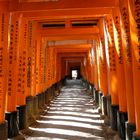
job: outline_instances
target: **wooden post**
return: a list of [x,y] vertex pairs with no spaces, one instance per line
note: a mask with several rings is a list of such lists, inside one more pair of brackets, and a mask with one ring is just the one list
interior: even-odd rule
[[27,126],[26,109],[26,95],[28,91],[27,88],[27,35],[28,23],[27,19],[26,19],[21,16],[19,20],[19,39],[17,55],[18,60],[17,65],[18,65],[17,68],[17,80],[18,78],[17,85],[17,101],[16,101],[18,113],[19,117],[18,115],[19,128],[21,131],[21,129],[25,129]]
[[19,37],[19,16],[12,13],[10,13],[9,34],[8,39],[9,37],[8,56],[8,74],[7,78],[8,82],[7,91],[6,107],[6,118],[8,122],[8,137],[12,137],[17,136],[19,132],[17,124],[17,112],[16,108],[17,94],[17,85],[18,79],[17,81],[18,76],[17,74],[18,70],[17,68],[18,60],[17,53],[18,49]]
[[108,44],[109,60],[109,69],[110,67],[109,75],[110,79],[109,77],[110,83],[110,91],[109,89],[111,96],[111,110],[110,114],[111,124],[112,129],[117,130],[117,112],[119,108],[118,91],[118,83],[117,72],[116,68],[117,70],[116,63],[116,55],[117,53],[115,47],[114,41],[113,26],[113,22],[112,15],[111,15],[107,17],[107,23],[108,39]]
[[5,11],[1,11],[0,9],[0,139],[6,140],[7,138],[7,122],[5,120],[5,115],[6,101],[5,103],[6,99],[6,95],[7,83],[7,70],[8,70],[7,66],[8,62],[7,63],[8,59],[7,60],[8,56],[8,27],[9,13]]
[[[140,20],[140,1],[134,0],[136,1],[131,1],[129,0],[128,7],[129,14],[130,30],[130,38],[132,54],[132,62],[133,78],[134,94],[134,100],[135,110],[136,126],[136,133],[134,133],[134,140],[139,139],[140,139],[140,119],[139,121],[140,115],[140,103],[139,99],[140,95],[139,93],[140,89],[139,82],[140,84]],[[134,109],[132,105],[131,108],[132,109]],[[130,129],[133,130],[134,132],[134,129]],[[131,97],[132,99],[132,96]]]
[[[121,0],[120,2],[121,20],[121,24],[122,42],[123,49],[124,65],[125,75],[126,91],[127,105],[128,119],[128,123],[126,124],[127,128],[126,127],[127,132],[125,133],[131,133],[126,136],[127,137],[129,137],[129,139],[132,139],[132,134],[134,130],[135,132],[135,115],[134,98],[134,86],[133,81],[132,62],[132,47],[130,39],[130,25],[129,18],[128,5],[128,1],[126,0]],[[129,132],[131,130],[127,130],[130,128],[130,125],[133,129],[133,131]]]
[[125,79],[124,64],[124,59],[123,52],[122,39],[120,19],[120,10],[121,9],[117,8],[113,10],[113,14],[114,28],[113,26],[114,30],[114,38],[116,53],[117,51],[116,58],[117,73],[118,81],[118,87],[119,103],[119,110],[117,115],[119,116],[117,116],[118,122],[117,120],[118,124],[118,128],[119,134],[122,139],[125,139],[125,123],[128,119],[127,114],[127,106],[126,89]]

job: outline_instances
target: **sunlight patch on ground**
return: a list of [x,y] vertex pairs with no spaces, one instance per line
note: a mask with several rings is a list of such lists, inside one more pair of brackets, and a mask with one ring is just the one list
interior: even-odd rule
[[29,127],[30,131],[31,130],[42,132],[53,134],[58,134],[62,135],[75,136],[87,138],[98,138],[96,139],[101,138],[103,137],[96,136],[89,133],[82,132],[73,130],[58,129],[54,128],[35,128]]
[[87,118],[83,118],[70,116],[54,116],[56,115],[52,116],[42,116],[41,114],[41,117],[49,119],[61,119],[66,120],[70,121],[68,120],[77,121],[91,123],[99,123],[100,124],[104,122],[103,120],[95,120]]
[[65,107],[61,106],[63,107],[51,107],[51,110],[63,110],[76,111],[76,110],[79,111],[83,108],[73,107]]
[[89,98],[80,98],[76,97],[72,98],[68,98],[64,97],[66,98],[58,97],[57,100],[65,100],[63,101],[68,100],[77,100],[75,101],[79,100],[83,100],[86,101],[84,100],[88,101],[86,100],[91,98],[87,97]]
[[[71,104],[71,101],[66,101],[68,102],[62,101],[53,101],[50,103],[59,104]],[[84,104],[86,105],[93,105],[93,103],[89,102],[89,103]],[[81,102],[80,100],[79,104],[80,102],[83,106],[83,103],[85,103],[85,102]],[[77,102],[73,102],[73,104],[77,104]]]
[[51,107],[65,107],[63,106],[68,107],[83,107],[83,105],[77,105],[73,104],[75,105],[68,104],[64,105],[60,104],[52,104]]
[[48,120],[47,121],[41,120],[37,120],[38,123],[50,124],[59,125],[71,126],[85,128],[94,129],[98,130],[102,130],[101,126],[98,126],[84,123],[69,121],[62,121]]
[[44,137],[29,137],[25,139],[28,140],[68,140],[66,139],[56,138]]
[[59,114],[70,115],[81,116],[85,117],[89,117],[100,118],[100,115],[98,114],[92,114],[84,113],[76,112],[72,112],[68,111],[70,112],[66,111],[65,112],[61,111],[48,111],[48,113],[52,114],[55,113],[53,114],[57,114],[61,115]]

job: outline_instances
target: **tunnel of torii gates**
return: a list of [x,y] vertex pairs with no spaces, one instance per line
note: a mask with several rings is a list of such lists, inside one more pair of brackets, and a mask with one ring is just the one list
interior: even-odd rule
[[32,116],[38,116],[39,107],[49,102],[61,88],[64,82],[65,78],[71,74],[71,69],[80,69],[80,74],[83,80],[84,84],[92,92],[97,103],[101,104],[102,114],[106,115],[109,119],[111,128],[118,131],[121,138],[131,140],[132,136],[136,140],[140,140],[140,41],[140,0],[64,0],[0,0],[0,139],[4,140],[18,135],[20,130],[27,128],[33,121]]

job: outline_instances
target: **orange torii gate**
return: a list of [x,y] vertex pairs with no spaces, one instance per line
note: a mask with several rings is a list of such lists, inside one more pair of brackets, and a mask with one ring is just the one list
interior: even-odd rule
[[[122,139],[140,139],[140,125],[139,82],[140,71],[139,44],[139,22],[140,2],[137,0],[133,1],[129,0],[106,0],[108,1],[100,0],[93,2],[90,0],[79,0],[75,2],[74,0],[69,1],[61,0],[54,2],[41,2],[41,0],[34,2],[34,0],[2,0],[0,3],[0,46],[0,67],[1,65],[0,75],[0,139],[6,139],[6,125],[5,118],[8,122],[8,137],[15,137],[19,132],[17,125],[17,109],[19,112],[19,129],[23,129],[33,122],[38,115],[39,110],[44,103],[49,103],[48,99],[53,98],[53,93],[56,83],[59,83],[68,73],[64,72],[67,68],[66,61],[72,58],[70,54],[66,60],[62,54],[63,53],[86,53],[86,56],[84,56],[81,64],[81,73],[88,84],[94,86],[97,97],[103,94],[101,98],[111,96],[111,100],[107,100],[103,107],[107,107],[108,103],[111,110],[111,115],[109,112],[110,110],[106,108],[106,112],[101,112],[110,118],[112,128],[119,131],[119,134]],[[60,40],[83,40],[94,41],[90,45],[90,47],[85,47],[88,43],[85,45],[77,44],[69,46],[68,44],[57,46],[49,46],[49,41],[57,41]],[[47,29],[42,27],[42,23],[64,21],[64,28]],[[92,20],[96,20],[96,25],[92,27],[73,27],[73,22],[90,21]],[[28,107],[28,113],[25,112]],[[75,57],[72,61],[76,61]],[[99,100],[99,104],[103,101]],[[25,122],[27,118],[28,123]]]

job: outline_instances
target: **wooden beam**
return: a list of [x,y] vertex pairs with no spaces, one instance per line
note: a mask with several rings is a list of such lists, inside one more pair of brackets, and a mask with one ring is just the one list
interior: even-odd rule
[[5,1],[0,1],[0,11],[8,11],[9,6],[9,2],[7,0]]
[[44,10],[61,9],[72,9],[79,8],[77,9],[84,8],[90,8],[101,7],[99,8],[104,7],[115,7],[119,5],[119,0],[105,0],[107,1],[102,0],[98,0],[93,2],[93,0],[75,0],[77,1],[73,0],[61,0],[50,2],[22,2],[21,0],[20,4],[18,0],[12,0],[10,4],[11,5],[10,8],[11,11],[37,11]]
[[45,20],[52,20],[50,19],[57,20],[61,20],[70,19],[79,18],[83,19],[88,18],[96,18],[103,17],[109,14],[112,14],[112,8],[105,7],[99,8],[101,7],[94,7],[96,8],[80,9],[57,9],[41,11],[18,11],[18,13],[23,14],[23,17],[28,18],[30,20],[36,20],[40,21]]
[[71,35],[88,35],[86,34],[90,35],[97,34],[99,33],[99,29],[96,27],[91,27],[93,28],[89,27],[91,28],[87,27],[89,28],[71,28],[57,29],[42,29],[40,32],[42,37],[47,36],[45,37],[50,36],[59,36],[62,35],[60,36]]
[[98,34],[92,34],[94,35],[85,34],[87,35],[83,34],[82,35],[80,34],[78,35],[64,35],[54,36],[56,35],[52,36],[47,36],[46,34],[45,39],[49,41],[50,40],[60,41],[61,40],[97,40],[98,38]]

